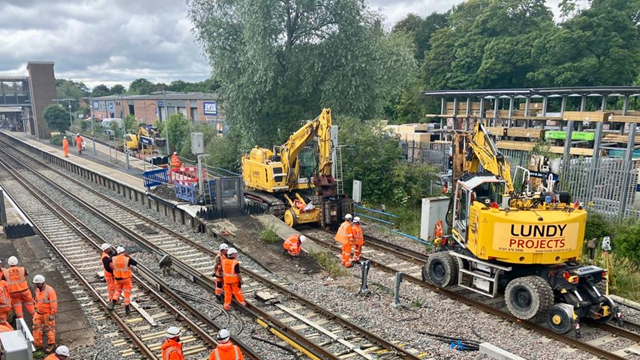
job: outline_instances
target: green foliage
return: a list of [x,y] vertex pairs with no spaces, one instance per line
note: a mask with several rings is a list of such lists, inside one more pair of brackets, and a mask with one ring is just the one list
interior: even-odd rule
[[68,129],[71,124],[70,115],[68,111],[64,109],[61,105],[53,104],[44,109],[44,117],[50,129],[58,132],[63,133]]
[[115,136],[115,139],[119,139],[122,138],[123,134],[123,130],[118,124],[116,121],[113,121],[109,124],[112,136]]
[[[192,132],[196,133],[199,132],[203,133],[205,152],[211,142],[216,140],[217,136],[217,132],[214,126],[204,123],[194,123],[193,125]],[[191,153],[191,137],[187,136],[185,140],[181,150],[179,151],[180,157],[184,158],[195,163],[197,160],[196,156]]]
[[589,211],[585,229],[585,233],[584,240],[590,240],[596,237],[600,242],[604,236],[613,236],[615,231],[615,227],[613,223],[605,218],[604,216],[593,211]]
[[124,94],[126,91],[126,90],[123,85],[119,84],[115,84],[109,91],[110,95],[120,94]]
[[207,158],[207,165],[220,167],[235,172],[240,172],[241,164],[241,156],[242,152],[240,149],[240,136],[233,132],[224,137],[212,137],[206,148],[206,153],[210,155]]
[[168,129],[168,137],[166,131],[162,135],[167,138],[172,151],[181,151],[186,140],[190,135],[190,120],[185,117],[182,113],[178,113],[170,115],[166,125],[166,130]]
[[93,97],[100,97],[110,95],[110,90],[106,85],[102,84],[100,84],[93,88],[91,95]]
[[345,276],[348,274],[347,270],[340,264],[334,254],[329,251],[322,251],[316,252],[312,251],[310,254],[313,259],[334,278]]
[[60,99],[73,99],[76,101],[71,101],[72,111],[77,111],[79,106],[79,100],[83,97],[90,95],[85,84],[81,82],[75,82],[71,80],[63,79],[56,79],[56,87],[57,97]]
[[[434,181],[437,179],[436,174],[437,170],[431,166],[426,164],[411,164],[404,162],[398,162],[394,167],[390,175],[391,179],[391,185],[393,189],[393,201],[396,205],[409,206],[419,205],[422,198],[431,194],[431,187]],[[442,189],[437,186],[436,188]]]
[[131,83],[127,92],[129,94],[147,95],[157,90],[155,85],[148,80],[144,78],[140,78],[135,80]]
[[189,16],[194,24],[194,30],[212,66],[215,77],[226,100],[225,111],[231,127],[238,129],[241,138],[240,147],[245,151],[256,145],[268,147],[281,143],[300,126],[300,120],[316,118],[322,107],[331,107],[335,114],[372,118],[380,115],[388,100],[396,97],[405,84],[410,82],[417,70],[412,41],[402,33],[388,35],[382,30],[380,15],[364,6],[357,0],[336,1],[332,0],[303,1],[297,0],[285,2],[270,0],[256,2],[248,0],[224,1],[195,0],[190,2]]
[[640,222],[636,222],[617,226],[616,227],[616,235],[612,237],[613,242],[614,252],[619,256],[628,258],[636,264],[640,265]]
[[62,140],[64,135],[60,134],[55,134],[57,135],[53,135],[50,140],[50,143],[57,146],[62,146]]
[[132,131],[136,133],[137,133],[138,122],[134,115],[130,114],[127,114],[123,120],[124,132],[126,134]]
[[259,238],[263,241],[270,244],[273,244],[281,240],[277,233],[275,231],[274,227],[270,225],[263,227],[263,230],[259,233]]

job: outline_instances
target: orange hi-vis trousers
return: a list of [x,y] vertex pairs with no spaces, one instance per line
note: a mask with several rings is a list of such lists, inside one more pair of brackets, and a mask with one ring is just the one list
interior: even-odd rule
[[361,244],[357,244],[357,242],[354,246],[354,253],[353,260],[355,261],[359,261],[360,259],[362,249],[363,245]]
[[347,244],[342,244],[342,259],[341,264],[347,267],[348,267],[352,266],[351,262],[351,258],[352,244],[350,243],[345,243]]
[[4,308],[0,308],[0,324],[7,322],[7,320],[8,316],[11,311],[11,306]]
[[123,305],[127,306],[130,305],[130,301],[132,286],[132,278],[125,278],[127,279],[115,280],[115,291],[113,300],[118,300],[122,292],[124,298]]
[[33,317],[35,313],[34,302],[31,292],[29,289],[23,291],[15,293],[11,293],[12,303],[16,318],[24,318],[23,307],[23,303],[27,310],[31,315]]
[[114,297],[115,293],[115,286],[116,288],[115,282],[115,278],[110,273],[106,272],[105,271],[104,276],[105,280],[107,284],[108,296],[109,300],[116,300],[118,299]]
[[55,324],[55,320],[50,320],[49,318],[51,314],[49,313],[44,313],[42,314],[36,313],[33,318],[33,330],[34,344],[35,348],[43,346],[43,330],[47,332],[47,344],[51,345],[55,344],[55,337],[56,333]]
[[224,309],[229,311],[232,299],[232,296],[235,296],[236,300],[243,305],[246,305],[242,291],[238,283],[233,283],[229,284],[224,284]]

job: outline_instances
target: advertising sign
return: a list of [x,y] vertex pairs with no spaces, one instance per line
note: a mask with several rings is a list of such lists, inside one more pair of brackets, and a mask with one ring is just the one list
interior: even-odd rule
[[97,101],[92,101],[92,104],[93,110],[99,110],[99,102]]
[[553,253],[569,251],[576,249],[579,230],[579,223],[554,224],[525,224],[503,223],[496,223],[494,227],[493,249],[498,251],[530,253]]
[[205,115],[209,115],[216,116],[218,115],[218,109],[217,102],[203,102],[204,111],[203,111]]

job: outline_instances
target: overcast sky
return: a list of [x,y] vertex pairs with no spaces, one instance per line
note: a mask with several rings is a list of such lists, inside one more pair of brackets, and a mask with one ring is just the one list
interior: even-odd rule
[[[209,77],[210,69],[191,32],[191,24],[187,17],[187,6],[183,0],[0,0],[0,75],[25,75],[27,60],[55,61],[56,78],[68,78],[85,82],[90,88],[102,82],[110,86],[120,83],[126,86],[134,79],[143,77],[155,82],[161,81],[168,83],[173,80],[200,81]],[[382,10],[386,17],[386,23],[388,28],[411,12],[424,16],[436,11],[443,12],[463,0],[369,0],[370,6]]]

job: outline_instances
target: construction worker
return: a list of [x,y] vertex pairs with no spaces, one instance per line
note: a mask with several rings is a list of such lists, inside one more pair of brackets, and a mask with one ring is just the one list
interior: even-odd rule
[[236,300],[244,306],[246,306],[241,288],[242,282],[239,263],[236,259],[237,257],[237,250],[234,248],[229,248],[227,252],[227,258],[222,261],[223,275],[224,305],[224,310],[229,310],[232,299],[232,295],[235,296]]
[[352,266],[351,259],[351,255],[352,247],[354,244],[354,240],[353,231],[351,223],[353,218],[351,214],[345,214],[345,221],[341,225],[338,231],[335,236],[335,241],[342,243],[342,259],[341,264],[348,268]]
[[286,251],[290,256],[295,257],[299,256],[300,254],[302,242],[307,240],[306,236],[299,234],[295,234],[288,237],[283,244],[283,246]]
[[63,345],[61,346],[60,346],[56,349],[55,354],[52,354],[45,358],[45,360],[66,360],[69,356],[70,352],[68,347]]
[[5,280],[0,280],[0,324],[7,323],[8,316],[11,311],[12,307],[12,302],[10,290],[8,284]]
[[218,300],[222,300],[223,288],[223,276],[222,261],[227,258],[227,252],[229,248],[226,243],[222,243],[219,247],[219,251],[214,260],[214,274],[213,274],[216,279],[215,295]]
[[113,300],[117,300],[117,298],[114,298],[115,290],[115,280],[113,274],[113,270],[111,267],[111,257],[116,255],[116,250],[109,244],[105,243],[101,245],[102,254],[101,257],[102,266],[104,271],[104,277],[107,284],[108,293],[108,297],[109,301]]
[[183,164],[182,163],[179,158],[177,154],[177,152],[174,152],[171,158],[171,167],[174,168],[181,168]]
[[352,227],[354,238],[354,254],[352,258],[352,262],[359,262],[364,241],[363,233],[360,222],[360,218],[356,216],[353,219],[353,223]]
[[184,360],[182,345],[180,342],[181,331],[179,328],[172,326],[167,329],[165,338],[166,338],[165,342],[162,345],[162,360]]
[[32,281],[36,286],[36,314],[33,318],[33,329],[34,345],[37,349],[43,347],[43,330],[47,331],[47,340],[48,346],[44,351],[48,353],[53,352],[55,345],[55,337],[56,333],[55,324],[55,319],[57,314],[58,308],[57,294],[53,288],[45,283],[45,277],[41,275],[36,275]]
[[132,275],[131,266],[136,266],[137,262],[129,257],[129,256],[126,252],[124,247],[120,246],[116,249],[117,255],[111,258],[111,264],[113,271],[115,282],[115,294],[108,309],[113,310],[117,301],[122,293],[124,298],[123,304],[125,305],[125,311],[126,315],[130,315],[130,298],[132,287]]
[[13,327],[7,322],[3,322],[5,323],[0,323],[0,333],[9,332],[14,331]]
[[238,346],[235,345],[230,342],[230,332],[226,329],[221,329],[217,335],[217,340],[219,344],[217,346],[210,355],[209,360],[244,360],[244,356]]
[[81,155],[82,151],[82,144],[83,140],[80,134],[78,132],[75,138],[75,143],[78,150],[79,155]]
[[63,149],[64,155],[65,157],[69,157],[69,143],[66,136],[64,136],[62,142]]
[[12,303],[16,318],[24,318],[23,307],[23,303],[27,310],[33,318],[35,312],[33,298],[30,290],[28,286],[27,278],[28,274],[25,268],[17,266],[18,264],[18,260],[15,256],[11,256],[8,260],[10,267],[3,270],[3,276],[8,285],[9,290],[11,294]]

